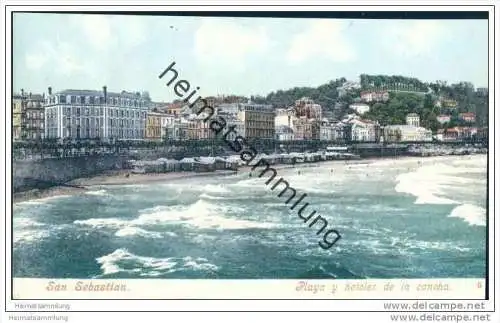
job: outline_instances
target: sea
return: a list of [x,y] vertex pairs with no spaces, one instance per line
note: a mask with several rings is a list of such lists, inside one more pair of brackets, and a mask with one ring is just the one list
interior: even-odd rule
[[278,169],[278,174],[300,193],[306,193],[309,206],[328,221],[329,228],[336,228],[342,237],[331,249],[323,250],[318,243],[322,238],[285,204],[286,198],[265,184],[267,177],[250,176],[248,172],[229,175],[200,176],[145,184],[94,186],[85,194],[53,197],[13,204],[13,276],[36,278],[102,278],[307,279],[420,278],[484,278],[486,270],[487,155],[469,156],[387,159],[347,164],[343,162],[325,162]]

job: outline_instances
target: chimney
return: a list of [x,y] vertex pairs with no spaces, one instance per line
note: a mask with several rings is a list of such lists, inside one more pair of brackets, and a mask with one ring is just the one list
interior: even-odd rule
[[21,89],[21,96],[24,97],[24,89]]
[[51,95],[52,95],[52,87],[48,87],[48,94]]
[[103,90],[104,98],[105,102],[107,102],[107,86],[103,86]]

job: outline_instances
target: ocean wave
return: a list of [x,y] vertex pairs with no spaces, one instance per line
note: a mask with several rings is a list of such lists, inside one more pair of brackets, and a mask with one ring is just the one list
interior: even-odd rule
[[346,246],[348,248],[356,247],[356,249],[370,250],[370,253],[375,254],[381,254],[392,255],[396,254],[403,255],[410,255],[415,253],[417,249],[419,254],[423,251],[437,250],[442,251],[450,251],[467,252],[471,250],[470,248],[455,241],[426,241],[413,239],[409,237],[386,236],[379,239],[373,240],[362,240],[356,241]]
[[220,184],[216,185],[211,184],[207,184],[200,189],[205,192],[218,193],[226,193],[230,192],[224,185]]
[[486,209],[475,205],[469,204],[463,204],[454,208],[450,213],[449,217],[457,217],[462,219],[472,226],[486,226]]
[[124,220],[117,218],[89,218],[91,219],[81,220],[76,220],[72,223],[79,225],[83,225],[90,226],[96,228],[102,228],[107,227],[120,228],[127,225],[129,221]]
[[[82,220],[75,220],[73,224],[90,226],[96,228],[112,228],[125,231],[119,231],[119,235],[130,234],[135,234],[139,235],[145,232],[135,231],[129,227],[135,227],[148,226],[162,224],[176,224],[185,225],[200,229],[216,229],[220,230],[229,229],[248,229],[259,228],[263,229],[281,227],[280,223],[239,219],[231,216],[228,214],[241,214],[246,209],[232,205],[215,204],[203,199],[199,199],[190,205],[158,206],[141,210],[138,217],[133,219],[107,218],[93,218]],[[151,234],[147,236],[153,237]]]
[[207,258],[194,258],[189,256],[185,257],[176,257],[160,258],[140,256],[134,254],[123,248],[120,248],[107,255],[101,256],[95,260],[101,265],[102,274],[100,277],[107,275],[125,272],[131,273],[135,273],[141,276],[151,276],[151,277],[163,275],[179,271],[217,271],[219,267],[208,262]]
[[368,205],[355,206],[349,205],[345,206],[345,210],[353,211],[361,213],[365,213],[374,211],[379,212],[402,212],[406,210],[407,209],[390,206],[382,204],[370,204]]
[[183,224],[201,229],[238,229],[261,228],[270,228],[275,227],[279,224],[273,223],[252,221],[248,220],[226,217],[220,214],[226,214],[230,212],[236,213],[240,213],[245,210],[235,206],[219,205],[208,202],[200,198],[193,204],[186,206],[179,205],[168,207],[159,207],[155,211],[141,214],[138,218],[131,221],[131,224],[142,225],[151,225],[165,223],[174,223]]
[[91,195],[103,196],[107,195],[107,191],[103,189],[95,191],[90,191],[86,192],[86,194]]
[[13,225],[15,229],[21,228],[34,227],[41,227],[46,225],[46,224],[38,222],[30,218],[24,217],[14,217],[13,220]]
[[225,197],[217,196],[209,195],[211,194],[202,193],[200,196],[200,198],[203,198],[213,200],[219,200],[226,199]]
[[[415,204],[461,204],[455,200],[451,197],[456,195],[457,191],[467,193],[470,189],[470,185],[477,184],[479,180],[465,177],[464,174],[470,174],[474,168],[468,167],[459,167],[442,163],[437,163],[432,165],[423,165],[414,171],[398,175],[396,179],[397,184],[394,191],[401,193],[406,193],[417,197]],[[483,173],[487,169],[482,169]],[[453,189],[453,194],[449,192]]]
[[322,264],[313,266],[312,268],[303,273],[299,274],[299,279],[318,279],[325,278],[329,279],[333,278],[346,279],[362,279],[367,277],[358,274],[349,269],[345,266],[337,262],[332,263]]
[[50,237],[50,231],[48,230],[14,230],[13,235],[13,240],[14,244],[24,243],[37,242],[43,239]]
[[14,206],[21,206],[25,205],[29,206],[36,205],[45,205],[52,201],[72,197],[72,195],[68,195],[60,194],[62,195],[57,195],[36,199],[14,203]]
[[161,233],[148,231],[137,227],[132,226],[128,226],[124,228],[119,230],[115,233],[115,236],[121,237],[134,236],[139,236],[149,238],[162,238],[163,236]]

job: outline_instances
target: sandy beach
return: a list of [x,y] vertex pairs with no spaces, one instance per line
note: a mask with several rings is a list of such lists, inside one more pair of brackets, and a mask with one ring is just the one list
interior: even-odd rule
[[[109,171],[99,175],[87,178],[79,178],[66,183],[68,185],[73,185],[79,187],[57,186],[46,189],[36,189],[23,192],[14,193],[13,198],[13,203],[17,203],[29,200],[47,198],[62,195],[74,195],[83,194],[94,186],[107,185],[127,185],[174,181],[189,178],[201,176],[225,176],[240,173],[251,173],[253,167],[249,166],[244,166],[235,171],[228,170],[202,173],[194,172],[180,172],[160,173],[134,174],[129,170]],[[340,166],[360,164],[370,164],[377,161],[392,161],[397,162],[413,160],[416,164],[420,161],[432,159],[460,158],[460,156],[410,157],[412,156],[402,156],[395,158],[371,158],[356,160],[344,160],[324,161],[312,163],[302,163],[293,165],[287,164],[270,165],[276,170],[285,169],[303,168],[326,167],[336,168]],[[468,156],[464,156],[461,158],[468,158]]]

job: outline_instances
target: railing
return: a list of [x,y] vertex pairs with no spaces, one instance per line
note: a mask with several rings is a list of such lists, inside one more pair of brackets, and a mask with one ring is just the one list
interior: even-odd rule
[[[201,139],[199,140],[167,140],[159,141],[137,140],[116,140],[109,142],[97,140],[77,140],[65,142],[58,142],[54,140],[22,141],[13,141],[12,146],[12,154],[15,159],[32,159],[55,158],[93,155],[135,153],[139,151],[164,152],[174,152],[178,154],[194,155],[198,154],[203,155],[216,155],[222,153],[239,153],[232,152],[229,145],[223,139]],[[280,151],[292,151],[303,152],[324,149],[329,146],[346,146],[353,150],[395,148],[406,148],[411,145],[445,145],[450,146],[477,145],[487,148],[488,142],[487,138],[468,138],[459,141],[419,142],[410,141],[402,142],[376,142],[341,140],[302,140],[280,141],[273,139],[246,139],[247,144],[258,152],[269,153]]]

